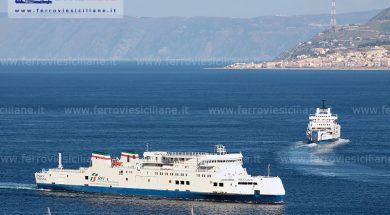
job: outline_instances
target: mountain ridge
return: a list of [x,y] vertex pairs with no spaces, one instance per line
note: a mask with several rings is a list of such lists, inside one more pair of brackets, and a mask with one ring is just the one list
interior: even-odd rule
[[367,23],[371,28],[376,29],[380,31],[390,32],[390,8],[387,9],[381,12]]
[[[0,18],[0,25],[5,29],[0,36],[0,58],[43,58],[47,59],[54,58],[97,58],[106,59],[113,58],[126,60],[143,59],[192,59],[203,60],[226,59],[237,59],[250,61],[257,60],[271,60],[287,49],[294,46],[297,42],[306,40],[325,29],[329,22],[329,15],[302,15],[289,17],[273,16],[264,16],[252,18],[190,17],[167,17],[161,18],[139,17],[128,17],[116,20],[53,20],[47,19],[33,20]],[[362,22],[368,21],[377,11],[342,14],[339,19],[341,23]]]

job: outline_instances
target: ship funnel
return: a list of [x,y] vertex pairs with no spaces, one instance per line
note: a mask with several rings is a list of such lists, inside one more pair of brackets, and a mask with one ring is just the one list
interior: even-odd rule
[[133,151],[122,151],[121,155],[121,159],[119,159],[123,162],[127,162],[128,163],[134,160],[138,160],[139,158],[139,154]]

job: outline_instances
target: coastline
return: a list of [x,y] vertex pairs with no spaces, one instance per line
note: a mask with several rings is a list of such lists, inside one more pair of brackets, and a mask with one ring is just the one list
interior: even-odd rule
[[205,68],[203,69],[214,70],[237,70],[256,71],[275,70],[273,71],[281,70],[302,71],[383,71],[387,72],[388,70],[390,73],[390,67],[376,68],[324,68],[326,67],[322,68],[229,68],[222,67],[218,68]]

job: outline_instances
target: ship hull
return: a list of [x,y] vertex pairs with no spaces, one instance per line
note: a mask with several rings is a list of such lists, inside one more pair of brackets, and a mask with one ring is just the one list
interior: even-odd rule
[[314,143],[319,144],[331,144],[339,140],[340,139],[340,135],[333,135],[326,132],[311,131],[307,133],[307,135],[308,143],[310,144]]
[[310,141],[309,139],[308,144],[312,144],[314,143],[319,145],[323,145],[332,144],[338,141],[340,139],[338,138],[329,140],[317,141]]
[[41,189],[78,192],[91,193],[113,194],[117,195],[138,196],[156,198],[180,199],[197,200],[219,201],[234,202],[241,202],[263,204],[284,204],[284,195],[240,195],[209,193],[202,193],[187,191],[180,191],[158,190],[145,189],[123,188],[114,187],[92,186],[67,185],[61,184],[48,184],[38,183],[37,187]]

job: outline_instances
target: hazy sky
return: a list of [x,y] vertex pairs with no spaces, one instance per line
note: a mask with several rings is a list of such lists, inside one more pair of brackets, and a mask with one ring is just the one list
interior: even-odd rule
[[[290,15],[311,14],[330,13],[331,0],[124,0],[127,2],[126,7],[128,13],[137,16],[218,16],[241,17],[253,17],[265,15]],[[345,12],[369,10],[374,9],[378,9],[390,7],[390,0],[337,0],[338,11],[341,13]]]
[[[124,0],[126,9],[126,14],[132,16],[148,16],[152,17],[171,16],[217,16],[240,17],[253,17],[267,15],[287,15],[314,14],[329,13],[331,0],[245,0]],[[385,8],[390,7],[390,0],[337,0],[338,12],[341,13]],[[6,0],[0,0],[0,8],[2,12],[6,11]]]

